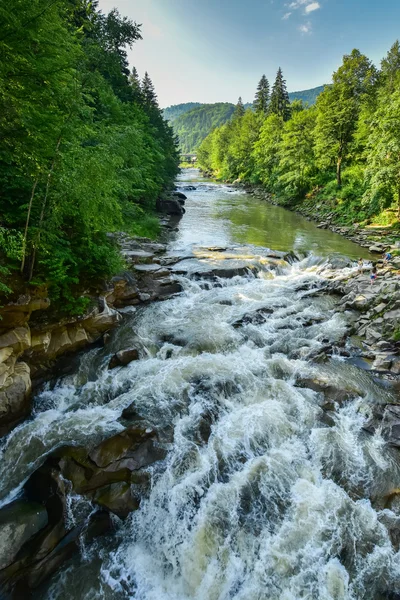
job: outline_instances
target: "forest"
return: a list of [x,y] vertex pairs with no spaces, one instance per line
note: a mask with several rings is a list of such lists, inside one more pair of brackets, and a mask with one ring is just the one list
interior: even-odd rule
[[379,69],[364,55],[356,49],[344,57],[341,65],[333,75],[332,81],[318,97],[315,106],[308,106],[300,101],[289,102],[286,83],[279,68],[272,90],[266,77],[262,77],[257,89],[253,110],[245,110],[240,99],[229,122],[213,130],[200,146],[197,157],[202,170],[221,180],[263,186],[275,203],[299,208],[303,205],[319,206],[324,203],[337,222],[345,225],[374,223],[382,225],[397,223],[400,218],[400,44],[396,41],[382,61]]
[[[198,103],[183,103],[185,104],[174,105],[164,109],[163,114],[164,118],[170,122],[179,140],[180,150],[184,153],[196,152],[201,143],[213,129],[229,121],[234,111],[235,106],[231,103],[202,104]],[[289,93],[289,99],[292,103],[295,100],[301,100],[311,106],[315,103],[319,94],[323,91],[324,87],[320,86],[312,89]],[[245,108],[252,108],[252,103],[246,103]]]
[[230,120],[235,108],[233,104],[227,103],[217,103],[208,105],[201,105],[186,112],[173,121],[172,125],[175,133],[178,136],[180,149],[182,153],[189,153],[196,150],[197,148],[209,132]]
[[16,0],[0,6],[0,292],[4,295],[24,287],[46,285],[53,301],[59,301],[68,312],[80,312],[83,308],[78,291],[114,273],[123,266],[111,233],[122,229],[134,234],[154,236],[158,230],[158,221],[154,215],[156,200],[163,191],[173,186],[179,163],[176,141],[172,129],[163,118],[149,74],[140,80],[136,71],[128,68],[127,49],[141,39],[141,26],[122,16],[114,9],[107,15],[102,13],[95,2],[87,0]]

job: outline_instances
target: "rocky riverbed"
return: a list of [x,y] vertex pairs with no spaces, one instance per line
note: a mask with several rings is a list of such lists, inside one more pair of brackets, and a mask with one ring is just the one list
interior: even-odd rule
[[[35,317],[49,305],[45,298],[23,298],[4,307],[0,345],[2,388],[0,393],[3,442],[1,483],[0,536],[0,584],[4,597],[27,598],[76,553],[88,552],[100,535],[110,540],[143,504],[143,523],[136,521],[136,527],[150,531],[155,517],[149,508],[165,506],[164,492],[184,499],[193,483],[178,492],[197,467],[197,457],[213,451],[218,482],[228,484],[230,468],[236,469],[231,483],[243,476],[241,469],[250,456],[255,461],[276,444],[289,442],[298,448],[296,461],[303,460],[300,441],[318,424],[313,435],[330,435],[329,452],[323,456],[325,477],[343,486],[349,505],[358,498],[367,498],[377,510],[389,511],[378,517],[388,534],[369,532],[382,553],[399,550],[400,486],[400,346],[398,335],[400,326],[399,275],[396,263],[378,266],[378,279],[371,285],[368,271],[360,273],[354,261],[341,257],[319,259],[247,245],[194,245],[184,253],[170,252],[166,245],[121,234],[117,235],[128,269],[105,286],[88,315],[51,324]],[[265,473],[271,473],[269,505],[256,491],[252,472],[238,510],[243,534],[261,526],[266,513],[275,529],[290,502],[284,482],[291,479],[289,463],[276,482],[273,459]],[[342,475],[328,456],[336,447],[336,433],[343,442],[356,431],[372,458],[384,444],[392,462],[373,483],[363,486],[351,445],[335,449],[343,462]],[[376,584],[364,598],[394,599],[398,591],[389,572],[386,578],[375,575]],[[250,436],[236,452],[235,445],[243,418]],[[272,404],[266,412],[250,412],[270,391]],[[76,375],[53,384],[42,383],[75,367]],[[359,507],[352,517],[360,527],[359,545],[364,543],[365,532]],[[198,481],[192,513],[208,493]],[[350,546],[342,557],[350,574],[356,569]],[[170,541],[188,519],[179,518],[170,534]],[[257,519],[247,518],[259,503],[264,507]],[[280,415],[265,428],[259,424],[271,414]],[[121,545],[123,555],[115,554],[120,567],[127,554]],[[174,509],[164,516],[166,524],[173,518]],[[32,380],[36,389],[33,405],[31,399]],[[296,427],[305,427],[295,442]],[[351,415],[354,431],[346,431]],[[303,463],[302,478],[311,466]],[[178,513],[184,515],[187,508],[182,505]],[[164,489],[164,477],[172,488]],[[269,431],[264,449],[264,431]],[[158,545],[170,543],[161,537]]]

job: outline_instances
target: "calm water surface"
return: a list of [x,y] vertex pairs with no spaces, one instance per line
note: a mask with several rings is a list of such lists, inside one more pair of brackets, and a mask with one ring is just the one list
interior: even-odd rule
[[352,258],[371,258],[369,252],[356,244],[331,231],[319,229],[314,223],[307,221],[304,217],[280,207],[274,206],[241,191],[237,191],[225,185],[215,183],[202,177],[197,169],[185,169],[180,176],[178,185],[184,188],[189,185],[196,186],[196,191],[184,191],[187,196],[186,207],[187,212],[180,224],[176,240],[172,245],[173,250],[178,252],[189,247],[193,243],[201,245],[251,244],[286,251],[292,250],[299,253],[313,253],[320,256],[326,256],[336,253],[346,255]]

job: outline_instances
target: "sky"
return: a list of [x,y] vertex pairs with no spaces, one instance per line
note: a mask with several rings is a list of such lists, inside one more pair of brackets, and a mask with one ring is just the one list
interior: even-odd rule
[[300,91],[330,82],[332,73],[340,65],[343,55],[357,48],[377,64],[400,35],[400,0],[100,0],[99,7],[105,13],[116,7],[121,14],[141,24],[143,40],[137,42],[129,53],[130,66],[135,66],[142,77],[147,70],[155,85],[161,107],[187,102],[236,102],[240,95],[245,103],[253,100],[258,81],[264,73],[272,84],[278,67],[282,68],[289,91]]

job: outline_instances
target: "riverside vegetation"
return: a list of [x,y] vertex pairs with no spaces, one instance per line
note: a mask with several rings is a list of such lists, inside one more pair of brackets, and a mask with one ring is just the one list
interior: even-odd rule
[[147,73],[141,82],[135,69],[129,72],[126,50],[141,38],[140,26],[119,14],[115,9],[106,15],[99,10],[96,3],[82,0],[30,1],[17,0],[0,7],[0,292],[4,295],[45,285],[52,299],[67,313],[83,312],[88,300],[80,294],[102,278],[111,276],[124,265],[110,232],[123,229],[133,234],[156,236],[159,226],[154,214],[157,198],[173,184],[178,171],[178,157],[175,139],[171,128],[162,117],[153,85]]
[[[178,137],[180,149],[182,153],[187,153],[196,152],[201,143],[208,135],[213,130],[229,121],[235,109],[235,105],[230,103],[200,104],[202,103],[186,103],[172,106],[163,110],[163,115],[165,119],[169,121]],[[289,93],[289,97],[290,101],[300,100],[311,105],[315,103],[318,96],[323,90],[323,86],[312,89]],[[246,104],[244,108],[251,108],[252,104]]]
[[399,126],[400,104],[400,47],[397,41],[382,61],[379,71],[367,57],[356,50],[344,56],[342,64],[333,75],[333,82],[318,96],[316,105],[310,107],[300,102],[289,102],[286,84],[280,68],[271,95],[267,79],[263,76],[258,87],[253,110],[245,110],[240,100],[230,122],[214,130],[203,142],[198,151],[200,168],[221,180],[261,186],[274,202],[299,210],[330,215],[333,222],[343,225],[363,224],[398,225],[400,217],[400,130]]

